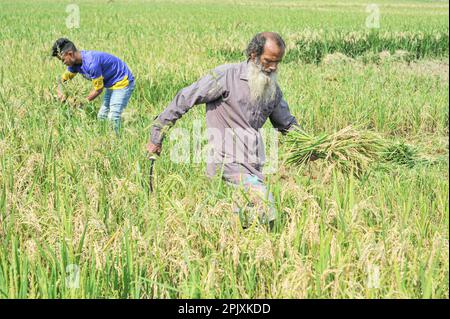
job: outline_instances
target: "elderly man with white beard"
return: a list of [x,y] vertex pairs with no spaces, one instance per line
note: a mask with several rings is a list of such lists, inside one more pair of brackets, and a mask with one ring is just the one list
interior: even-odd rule
[[262,138],[260,131],[268,117],[275,129],[284,134],[298,124],[295,118],[290,112],[289,108],[277,83],[277,68],[285,53],[285,43],[278,33],[264,32],[254,36],[246,48],[247,61],[240,63],[220,66],[188,87],[181,89],[166,109],[156,118],[151,130],[151,134],[147,149],[150,154],[160,154],[164,136],[168,129],[191,108],[195,105],[206,104],[206,122],[211,155],[207,163],[207,174],[210,178],[219,172],[223,179],[233,185],[242,185],[252,196],[253,205],[238,208],[238,212],[248,217],[242,224],[244,228],[257,217],[260,223],[272,225],[276,217],[276,213],[272,194],[266,188],[262,171],[265,158]]

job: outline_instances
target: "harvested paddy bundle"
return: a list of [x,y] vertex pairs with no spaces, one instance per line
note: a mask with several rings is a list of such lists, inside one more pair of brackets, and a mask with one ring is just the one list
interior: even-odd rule
[[377,133],[366,130],[360,130],[356,129],[351,126],[348,126],[332,134],[324,133],[317,135],[311,135],[300,129],[293,130],[288,134],[286,139],[287,149],[287,164],[296,165],[301,165],[313,159],[323,160],[328,166],[332,166],[347,174],[351,173],[357,176],[363,174],[371,163],[378,160],[385,147],[383,139]]

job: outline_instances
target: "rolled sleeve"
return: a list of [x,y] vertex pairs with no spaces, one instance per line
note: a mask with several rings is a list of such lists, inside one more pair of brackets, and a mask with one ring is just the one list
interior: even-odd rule
[[76,76],[76,72],[72,72],[72,71],[68,69],[62,74],[61,79],[62,77],[62,81],[67,81],[75,77]]
[[91,63],[90,69],[89,71],[89,75],[92,80],[93,85],[95,90],[99,90],[103,89],[104,85],[104,83],[103,70],[100,62],[98,58],[95,58]]
[[94,89],[98,91],[103,89],[104,85],[103,76],[101,76],[99,77],[92,80],[92,81],[94,88]]
[[286,134],[290,130],[294,128],[298,125],[296,118],[290,113],[289,107],[287,103],[281,94],[279,102],[272,112],[269,118],[274,128],[280,131],[281,133]]
[[172,101],[168,106],[155,120],[152,126],[151,133],[151,142],[159,146],[162,142],[167,129],[174,125],[177,120],[179,119],[195,105],[212,102],[218,99],[226,92],[224,78],[224,73],[216,69],[196,82],[189,86],[180,90]]

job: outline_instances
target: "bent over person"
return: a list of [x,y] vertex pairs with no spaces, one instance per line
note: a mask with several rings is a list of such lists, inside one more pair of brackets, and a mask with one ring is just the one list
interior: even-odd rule
[[268,118],[274,127],[284,134],[298,123],[291,113],[277,82],[277,68],[285,52],[285,43],[277,33],[265,32],[256,35],[251,41],[246,49],[247,61],[240,63],[219,66],[210,73],[188,87],[181,89],[166,109],[156,118],[151,130],[151,134],[147,149],[150,154],[160,154],[164,136],[167,128],[171,126],[195,105],[206,103],[206,120],[209,146],[213,156],[207,163],[207,175],[211,177],[218,173],[231,184],[244,186],[245,190],[257,196],[265,205],[254,203],[253,207],[246,207],[250,221],[258,218],[260,222],[272,224],[276,217],[273,198],[266,188],[262,171],[262,165],[264,161],[264,151],[262,137],[259,131]]
[[118,58],[110,54],[97,51],[93,51],[77,50],[73,42],[65,38],[60,38],[54,44],[52,48],[52,56],[56,57],[62,61],[68,67],[63,74],[61,80],[58,84],[58,98],[63,101],[67,98],[62,93],[61,83],[71,79],[79,73],[85,78],[92,81],[93,85],[93,89],[87,97],[88,102],[94,100],[106,87],[102,105],[98,113],[98,119],[108,119],[112,121],[117,133],[121,125],[121,116],[128,103],[130,97],[134,89],[134,76],[126,64]]

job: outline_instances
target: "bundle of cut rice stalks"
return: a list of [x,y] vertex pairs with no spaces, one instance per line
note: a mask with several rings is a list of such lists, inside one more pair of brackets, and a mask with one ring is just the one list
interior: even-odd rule
[[332,134],[323,133],[318,135],[311,135],[300,129],[293,130],[286,136],[287,152],[286,164],[297,165],[302,165],[313,159],[317,159],[329,167],[338,169],[344,173],[349,174],[353,174],[358,177],[365,173],[370,164],[379,159],[380,155],[385,148],[385,144],[382,138],[374,132],[366,130],[359,130],[352,127],[348,126]]
[[[66,98],[65,103],[69,106],[73,108],[81,108],[86,104],[86,100],[85,96],[87,96],[88,90],[85,83],[80,79],[76,78],[70,81],[64,83],[60,82],[60,80],[58,77],[58,84],[63,93]],[[55,99],[57,98],[55,94]],[[55,91],[56,93],[56,88]]]

